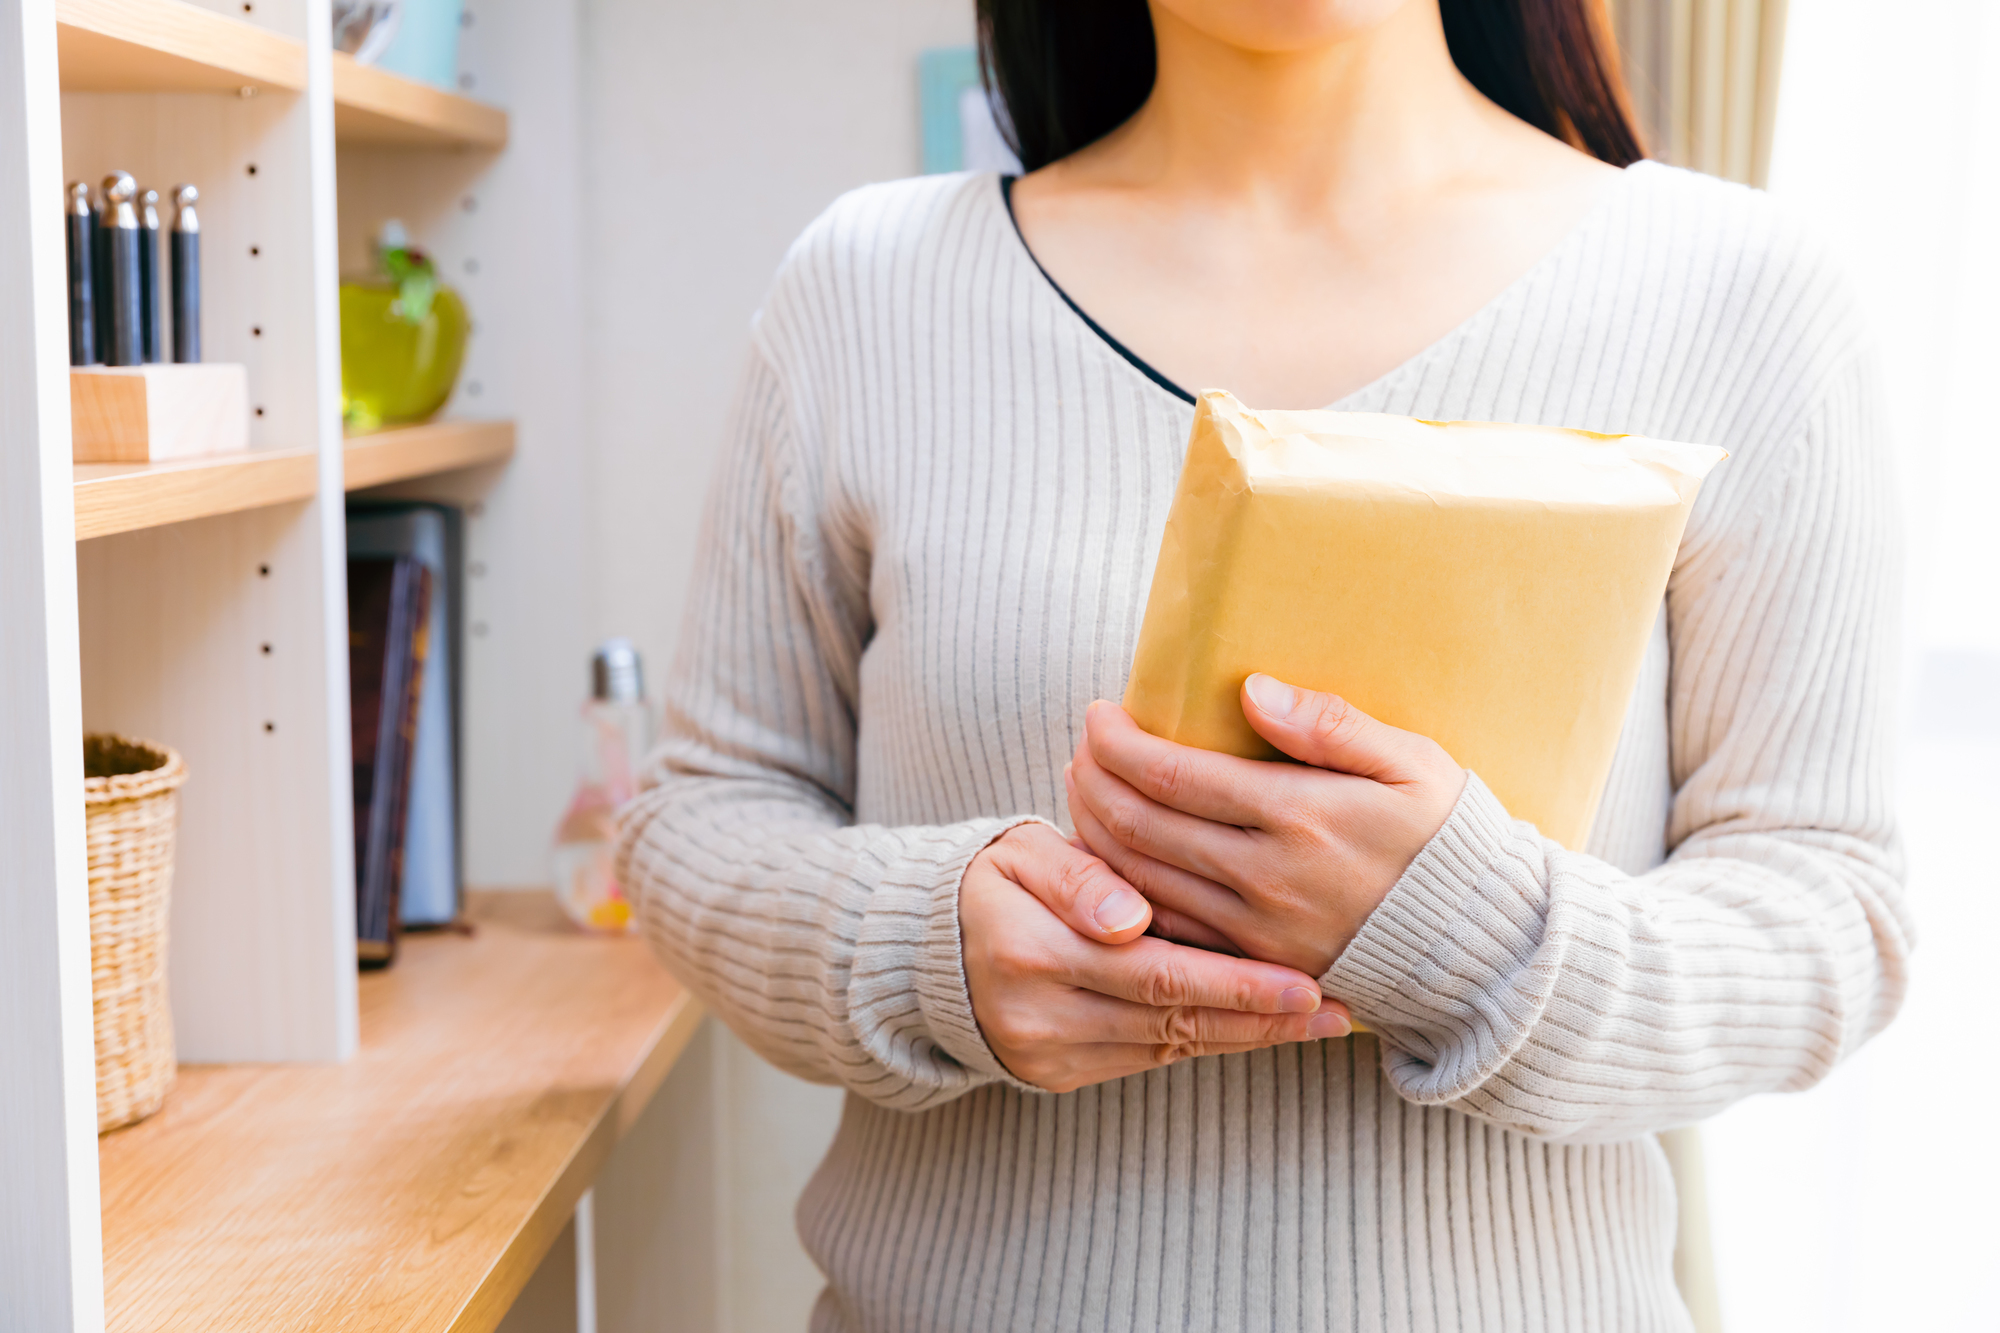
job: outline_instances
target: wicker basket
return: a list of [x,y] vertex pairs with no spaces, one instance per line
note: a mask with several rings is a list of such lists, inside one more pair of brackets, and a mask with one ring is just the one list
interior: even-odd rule
[[183,761],[173,749],[115,735],[90,735],[84,739],[86,813],[99,1133],[142,1119],[159,1109],[175,1076],[175,1059],[165,973],[168,911],[179,788],[187,776]]

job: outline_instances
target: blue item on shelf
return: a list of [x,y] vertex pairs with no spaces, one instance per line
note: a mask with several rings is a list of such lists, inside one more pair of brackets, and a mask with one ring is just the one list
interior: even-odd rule
[[399,26],[387,48],[375,62],[376,66],[449,91],[459,90],[458,49],[464,0],[402,0]]
[[919,54],[918,66],[922,169],[925,174],[966,170],[1019,174],[1022,164],[1004,140],[995,106],[981,80],[977,48],[970,46],[926,49]]

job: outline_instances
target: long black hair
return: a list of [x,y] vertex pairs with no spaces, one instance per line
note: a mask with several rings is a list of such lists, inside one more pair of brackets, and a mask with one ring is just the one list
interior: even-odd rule
[[[1154,35],[1146,0],[976,0],[982,74],[1008,113],[1003,132],[1029,172],[1061,158],[1109,133],[1138,110],[1154,86],[1156,62]],[[1625,166],[1645,156],[1607,26],[1602,0],[1438,0],[1450,54],[1460,71],[1482,94],[1513,115],[1613,165]]]

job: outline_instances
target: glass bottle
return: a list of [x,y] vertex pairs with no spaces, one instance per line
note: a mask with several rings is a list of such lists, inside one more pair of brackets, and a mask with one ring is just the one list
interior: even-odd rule
[[634,907],[614,877],[615,811],[636,794],[636,772],[652,742],[652,715],[644,699],[640,658],[628,639],[605,640],[592,659],[592,696],[581,709],[581,747],[579,783],[556,832],[553,866],[557,896],[569,917],[588,929],[625,933],[636,926]]

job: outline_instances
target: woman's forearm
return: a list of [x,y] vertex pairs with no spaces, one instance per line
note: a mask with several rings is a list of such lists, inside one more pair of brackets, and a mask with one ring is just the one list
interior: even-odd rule
[[969,860],[1016,820],[982,819],[942,826],[892,828],[849,824],[838,809],[788,781],[684,775],[670,775],[628,808],[621,823],[619,874],[639,898],[642,921],[655,947],[674,972],[744,1040],[779,1067],[810,1081],[841,1084],[884,1105],[912,1111],[941,1103],[1004,1075],[980,1038],[965,986],[957,933],[957,886]]
[[1699,1120],[1750,1094],[1808,1087],[1890,1019],[1900,999],[1911,940],[1899,909],[1900,860],[1891,849],[1849,835],[1809,829],[1752,830],[1710,838],[1651,874],[1631,877],[1592,857],[1567,851],[1509,817],[1482,784],[1474,782],[1445,826],[1321,981],[1385,1041],[1384,1068],[1401,1094],[1419,1103],[1451,1105],[1511,1129],[1546,1137],[1604,1141]]

